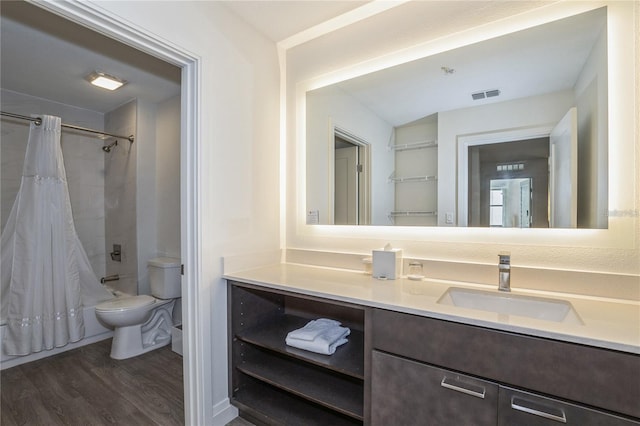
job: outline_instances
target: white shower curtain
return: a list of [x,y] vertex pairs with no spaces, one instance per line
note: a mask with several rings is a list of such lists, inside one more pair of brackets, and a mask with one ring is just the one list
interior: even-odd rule
[[40,125],[31,123],[20,189],[1,237],[1,298],[2,318],[7,320],[7,329],[4,339],[4,352],[10,355],[22,355],[63,346],[70,342],[78,341],[84,337],[83,305],[94,305],[113,296],[98,282],[76,233],[73,220],[60,141],[61,119],[57,117],[44,115]]

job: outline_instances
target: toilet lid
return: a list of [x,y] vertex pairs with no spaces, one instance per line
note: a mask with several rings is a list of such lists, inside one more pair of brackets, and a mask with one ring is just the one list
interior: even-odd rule
[[100,304],[96,306],[96,311],[125,311],[150,305],[155,303],[155,299],[151,296],[147,295],[139,295],[137,296],[117,298]]

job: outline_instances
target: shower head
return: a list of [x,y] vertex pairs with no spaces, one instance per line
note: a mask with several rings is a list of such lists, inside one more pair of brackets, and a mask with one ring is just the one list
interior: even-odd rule
[[114,146],[117,146],[118,142],[117,139],[116,141],[108,145],[102,147],[102,150],[105,152],[109,153]]

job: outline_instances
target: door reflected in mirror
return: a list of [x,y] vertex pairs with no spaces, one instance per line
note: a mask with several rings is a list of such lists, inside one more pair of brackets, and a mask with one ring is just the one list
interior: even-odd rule
[[494,227],[510,227],[527,228],[531,227],[532,219],[531,213],[532,197],[532,178],[517,178],[515,179],[493,179],[490,181],[489,196],[489,226]]
[[359,138],[335,128],[334,133],[334,211],[334,225],[364,225],[369,224],[370,217],[369,170],[369,144]]
[[[468,226],[493,227],[549,228],[548,203],[550,140],[549,136],[523,140],[473,145],[468,147],[468,173],[469,179]],[[521,198],[520,185],[525,182],[531,193],[527,198]],[[520,209],[522,203],[526,203],[525,212],[521,214]]]

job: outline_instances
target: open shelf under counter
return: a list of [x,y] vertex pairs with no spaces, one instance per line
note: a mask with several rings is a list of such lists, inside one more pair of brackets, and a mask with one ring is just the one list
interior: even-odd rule
[[362,422],[353,418],[341,415],[335,412],[326,410],[284,391],[259,381],[249,378],[244,386],[236,391],[232,399],[233,403],[238,407],[243,416],[257,424],[272,424],[316,426],[345,426],[362,425]]
[[[365,313],[370,311],[362,306],[274,289],[260,288],[252,284],[232,281],[229,294],[230,380],[230,400],[245,414],[253,416],[258,424],[313,425],[361,425],[367,422],[367,401],[365,349],[371,343],[365,339]],[[310,320],[320,318],[333,318],[351,330],[346,343],[338,347],[333,355],[326,355],[291,347],[286,344],[286,337],[289,332],[304,327]]]
[[304,326],[310,319],[291,315],[283,315],[265,324],[258,325],[240,333],[236,334],[236,338],[242,341],[280,353],[362,380],[364,376],[363,366],[364,348],[364,332],[352,328],[347,343],[337,348],[333,355],[323,355],[299,349],[286,345],[285,340],[287,333]]
[[328,408],[334,411],[361,421],[363,420],[363,381],[346,376],[337,375],[331,371],[312,364],[298,362],[279,354],[253,348],[245,348],[244,361],[236,366],[239,371],[256,379],[269,384],[297,396]]

